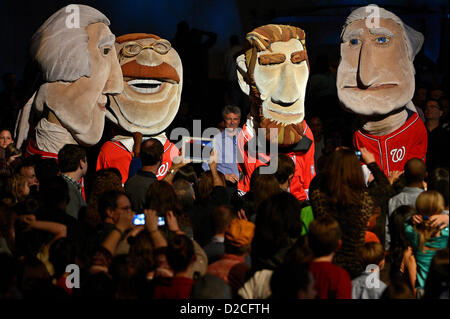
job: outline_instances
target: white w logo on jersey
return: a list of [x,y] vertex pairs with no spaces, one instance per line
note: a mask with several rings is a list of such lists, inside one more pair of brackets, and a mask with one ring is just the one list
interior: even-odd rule
[[406,151],[404,145],[403,147],[396,149],[392,149],[390,152],[390,154],[392,158],[392,162],[394,162],[394,163],[402,161],[405,155]]

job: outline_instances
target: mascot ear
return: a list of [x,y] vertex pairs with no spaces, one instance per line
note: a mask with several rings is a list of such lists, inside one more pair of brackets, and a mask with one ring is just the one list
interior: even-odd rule
[[238,81],[241,89],[246,95],[249,95],[250,89],[250,87],[247,81],[248,77],[247,68],[245,60],[245,55],[243,54],[239,56],[238,56],[236,60]]

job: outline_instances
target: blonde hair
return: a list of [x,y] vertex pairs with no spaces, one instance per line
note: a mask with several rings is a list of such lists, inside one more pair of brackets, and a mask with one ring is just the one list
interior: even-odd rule
[[431,216],[436,214],[440,214],[444,209],[444,199],[442,195],[438,192],[433,190],[428,190],[430,191],[425,191],[420,194],[419,195],[416,200],[416,210],[422,215]]
[[11,196],[12,196],[12,200],[11,204],[15,204],[19,202],[25,198],[26,197],[23,191],[24,187],[26,186],[27,182],[26,178],[22,175],[17,173],[12,176],[12,177],[8,179],[8,191]]
[[[423,216],[431,216],[442,213],[444,209],[444,199],[442,195],[438,192],[433,190],[423,192],[416,198],[416,209],[419,214]],[[435,227],[431,226],[432,222],[428,219],[424,219],[422,222],[414,227],[416,231],[420,234],[420,240],[419,247],[423,252],[425,243],[437,235],[440,231],[439,227]]]
[[360,259],[363,264],[364,268],[365,267],[372,264],[379,265],[381,261],[385,258],[385,252],[384,248],[380,243],[374,242],[368,242],[361,246],[358,250],[358,254],[359,252]]

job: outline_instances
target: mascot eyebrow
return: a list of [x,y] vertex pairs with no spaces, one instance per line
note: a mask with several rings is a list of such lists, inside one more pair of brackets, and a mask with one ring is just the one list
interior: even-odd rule
[[111,34],[107,36],[100,39],[99,42],[98,47],[100,48],[104,46],[113,46],[116,38],[115,37],[113,34]]
[[346,31],[345,31],[342,37],[343,42],[346,42],[355,37],[358,37],[362,35],[363,31],[363,29],[362,28],[354,30]]
[[[284,63],[286,59],[286,57],[284,53],[273,53],[271,54],[265,54],[261,55],[258,59],[258,61],[260,65],[274,65]],[[292,53],[290,57],[292,63],[297,64],[298,64],[306,60],[307,60],[307,56],[306,52],[302,49],[303,50],[297,51]]]
[[373,28],[368,31],[373,35],[384,35],[390,37],[394,37],[394,33],[390,30],[386,28]]

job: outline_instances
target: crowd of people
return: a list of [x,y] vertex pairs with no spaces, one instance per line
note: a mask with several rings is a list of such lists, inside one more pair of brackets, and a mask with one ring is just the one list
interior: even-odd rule
[[[229,298],[238,299],[285,298],[358,299],[448,298],[448,218],[449,167],[430,167],[417,157],[408,161],[403,170],[385,177],[369,151],[362,147],[360,160],[353,150],[344,146],[322,153],[323,165],[310,185],[308,201],[300,201],[288,191],[295,166],[288,156],[279,153],[277,172],[263,175],[258,168],[252,175],[250,191],[243,196],[238,195],[236,184],[238,177],[229,164],[223,165],[215,153],[202,168],[193,163],[179,162],[161,181],[155,177],[164,151],[157,138],[142,142],[140,153],[142,168],[123,185],[119,170],[113,168],[100,170],[90,179],[86,178],[88,167],[86,150],[78,145],[67,144],[58,152],[58,159],[44,159],[39,156],[26,156],[15,148],[11,131],[0,131],[1,166],[0,243],[0,299],[56,298],[67,299],[90,297],[126,299],[133,298],[168,299]],[[236,129],[240,116],[238,109],[226,106],[224,114],[226,135]],[[135,225],[136,214],[143,214],[144,225]],[[366,179],[360,163],[366,164],[371,174]],[[71,265],[79,268],[79,277],[74,279]],[[425,119],[429,120],[430,106],[426,102]]]
[[[362,146],[359,158],[351,145],[351,136],[357,126],[357,117],[339,107],[335,84],[337,62],[332,60],[322,76],[312,73],[305,105],[306,120],[314,136],[315,156],[311,174],[315,176],[305,194],[306,200],[300,200],[290,192],[296,164],[285,154],[277,154],[277,171],[267,175],[260,166],[251,175],[249,191],[243,195],[236,186],[242,178],[237,161],[239,128],[248,112],[248,106],[241,105],[242,96],[236,85],[236,70],[228,70],[223,102],[223,121],[217,125],[222,132],[215,136],[216,146],[208,161],[202,163],[174,162],[162,180],[157,177],[165,149],[158,138],[149,138],[139,144],[140,167],[124,177],[117,168],[92,170],[89,150],[79,145],[67,144],[58,151],[57,159],[28,154],[16,147],[12,130],[20,105],[14,75],[4,76],[6,90],[0,101],[4,110],[0,130],[0,299],[80,299],[84,298],[127,299],[429,299],[448,298],[449,182],[448,138],[449,134],[448,95],[441,89],[417,85],[413,102],[428,131],[428,147],[425,161],[416,157],[407,161],[402,171],[394,171],[387,177],[376,162],[374,155]],[[188,23],[180,23],[173,44],[182,57],[186,83],[178,114],[171,127],[190,126],[193,118],[199,116],[214,99],[209,98],[206,58],[217,37],[214,33],[189,28]],[[234,38],[231,43],[228,60],[234,60],[240,46]],[[205,121],[216,120],[211,114]],[[202,59],[197,57],[200,46]]]

